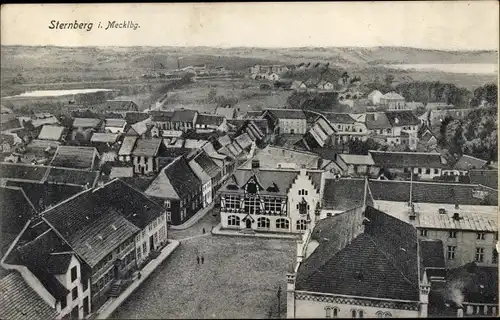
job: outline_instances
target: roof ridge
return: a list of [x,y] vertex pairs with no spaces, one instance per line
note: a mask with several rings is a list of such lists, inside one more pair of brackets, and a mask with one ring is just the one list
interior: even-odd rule
[[374,245],[376,250],[383,254],[386,259],[396,270],[400,272],[400,273],[407,282],[412,285],[417,287],[418,289],[418,284],[413,283],[410,279],[407,278],[405,274],[401,271],[399,267],[395,265],[395,264],[388,256],[384,251],[379,248],[377,243],[374,240],[372,236],[367,233],[362,233],[365,234],[366,234],[370,242],[371,241]]

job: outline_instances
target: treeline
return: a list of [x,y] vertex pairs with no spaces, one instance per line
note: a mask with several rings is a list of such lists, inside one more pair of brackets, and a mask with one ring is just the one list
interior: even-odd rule
[[395,90],[404,96],[407,101],[415,101],[422,102],[425,104],[429,102],[441,102],[454,105],[459,108],[465,108],[469,106],[470,99],[472,98],[472,93],[467,89],[458,87],[454,84],[437,82],[422,82],[407,82],[396,85]]
[[485,109],[481,108],[470,112],[467,117],[461,120],[445,119],[441,126],[438,142],[441,147],[447,149],[449,153],[457,159],[464,154],[470,155],[479,158],[490,161],[497,161],[498,146],[497,129],[498,124],[497,119],[497,108],[491,108]]
[[488,84],[474,90],[473,96],[470,102],[471,106],[479,106],[483,100],[490,104],[491,105],[497,105],[498,97],[498,88],[496,84]]
[[336,84],[338,80],[345,72],[345,70],[323,66],[320,66],[316,68],[304,69],[298,69],[290,70],[282,74],[282,78],[286,79],[290,79],[302,81],[306,81],[309,79],[318,80],[326,80]]
[[349,106],[343,105],[338,103],[338,94],[335,92],[323,92],[319,93],[315,92],[293,92],[287,100],[287,104],[288,108],[296,109],[313,110],[321,111],[340,112],[349,112],[350,110]]

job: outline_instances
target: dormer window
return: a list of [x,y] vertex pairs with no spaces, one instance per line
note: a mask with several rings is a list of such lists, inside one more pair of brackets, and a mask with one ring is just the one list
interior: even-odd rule
[[254,182],[249,182],[247,185],[246,189],[247,193],[249,193],[253,194],[257,193],[257,184]]

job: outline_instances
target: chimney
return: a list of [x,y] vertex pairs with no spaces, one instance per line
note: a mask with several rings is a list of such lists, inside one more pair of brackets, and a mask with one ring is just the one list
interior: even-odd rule
[[260,161],[258,160],[254,160],[256,159],[252,160],[251,167],[253,169],[259,169],[260,167]]

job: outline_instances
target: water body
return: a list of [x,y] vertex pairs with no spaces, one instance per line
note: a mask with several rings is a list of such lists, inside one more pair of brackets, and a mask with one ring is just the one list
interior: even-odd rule
[[385,67],[396,69],[408,70],[431,71],[438,71],[450,73],[480,74],[498,74],[498,64],[476,63],[472,63],[470,64],[397,64],[385,65]]
[[71,89],[69,90],[38,90],[26,92],[15,96],[7,97],[5,98],[24,97],[53,97],[71,95],[91,93],[99,92],[103,91],[106,92],[115,91],[111,89]]

